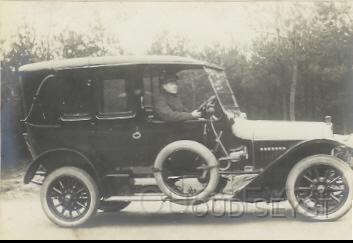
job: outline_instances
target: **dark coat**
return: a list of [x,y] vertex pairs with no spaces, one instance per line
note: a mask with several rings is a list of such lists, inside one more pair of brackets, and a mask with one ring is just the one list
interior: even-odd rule
[[179,96],[177,95],[170,94],[164,91],[162,91],[162,92],[157,98],[156,96],[155,105],[155,111],[159,118],[160,118],[164,121],[171,122],[180,122],[190,120],[194,120],[194,118],[187,110],[182,103],[182,102]]

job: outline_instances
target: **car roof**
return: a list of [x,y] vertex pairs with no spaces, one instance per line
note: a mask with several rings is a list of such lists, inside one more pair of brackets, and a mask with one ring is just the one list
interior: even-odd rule
[[217,66],[209,63],[190,58],[181,57],[177,56],[166,56],[146,55],[144,56],[119,56],[97,57],[76,58],[72,59],[56,60],[41,62],[25,65],[19,68],[19,72],[34,72],[39,71],[58,70],[62,70],[84,68],[96,67],[107,66],[118,66],[135,65],[144,64],[148,65],[159,64],[167,64],[205,66],[221,70],[223,70],[223,68]]

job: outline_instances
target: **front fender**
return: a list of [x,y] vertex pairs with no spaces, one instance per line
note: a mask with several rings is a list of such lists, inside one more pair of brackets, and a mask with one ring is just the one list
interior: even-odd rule
[[[351,149],[344,144],[340,142],[335,140],[325,139],[319,139],[315,140],[310,140],[301,142],[295,145],[271,163],[245,188],[235,195],[238,199],[240,194],[242,199],[247,194],[246,190],[257,190],[257,189],[262,191],[266,190],[272,192],[279,192],[283,194],[288,176],[293,167],[300,161],[305,158],[313,155],[322,154],[331,154],[334,149],[339,147],[344,148],[350,151]],[[276,195],[278,198],[278,193]]]
[[76,166],[84,169],[88,172],[97,180],[99,180],[99,175],[95,167],[89,158],[82,153],[78,151],[70,149],[62,148],[57,148],[59,149],[54,149],[46,151],[42,153],[33,160],[27,170],[24,179],[24,183],[27,184],[31,182],[36,173],[40,167],[42,165],[48,168],[54,169],[63,166]]

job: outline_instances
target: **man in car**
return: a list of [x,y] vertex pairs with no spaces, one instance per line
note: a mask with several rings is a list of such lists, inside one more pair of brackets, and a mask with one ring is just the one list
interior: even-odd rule
[[178,80],[176,75],[167,75],[161,85],[161,94],[156,98],[155,105],[155,109],[156,113],[163,121],[170,122],[181,122],[191,120],[196,120],[201,118],[201,112],[197,110],[190,113],[184,106],[178,94]]

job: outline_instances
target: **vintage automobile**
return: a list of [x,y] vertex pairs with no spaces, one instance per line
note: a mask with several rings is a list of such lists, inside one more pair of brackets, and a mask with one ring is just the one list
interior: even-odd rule
[[[24,179],[26,185],[31,182],[42,185],[41,200],[43,210],[51,221],[62,227],[73,227],[83,224],[99,210],[109,212],[122,210],[135,201],[166,201],[183,205],[196,205],[216,200],[252,203],[258,202],[289,201],[297,213],[307,219],[319,221],[331,221],[340,218],[350,210],[353,197],[352,147],[348,145],[349,136],[334,135],[330,116],[321,122],[260,121],[248,120],[246,114],[241,111],[223,69],[215,65],[187,58],[168,56],[123,56],[119,57],[85,58],[37,63],[23,66],[19,70],[25,110],[27,114],[23,121],[26,130],[24,137],[33,158]],[[204,114],[201,119],[182,122],[163,121],[155,112],[155,99],[160,92],[161,80],[168,74],[178,75],[181,96],[190,110],[197,108]]]

